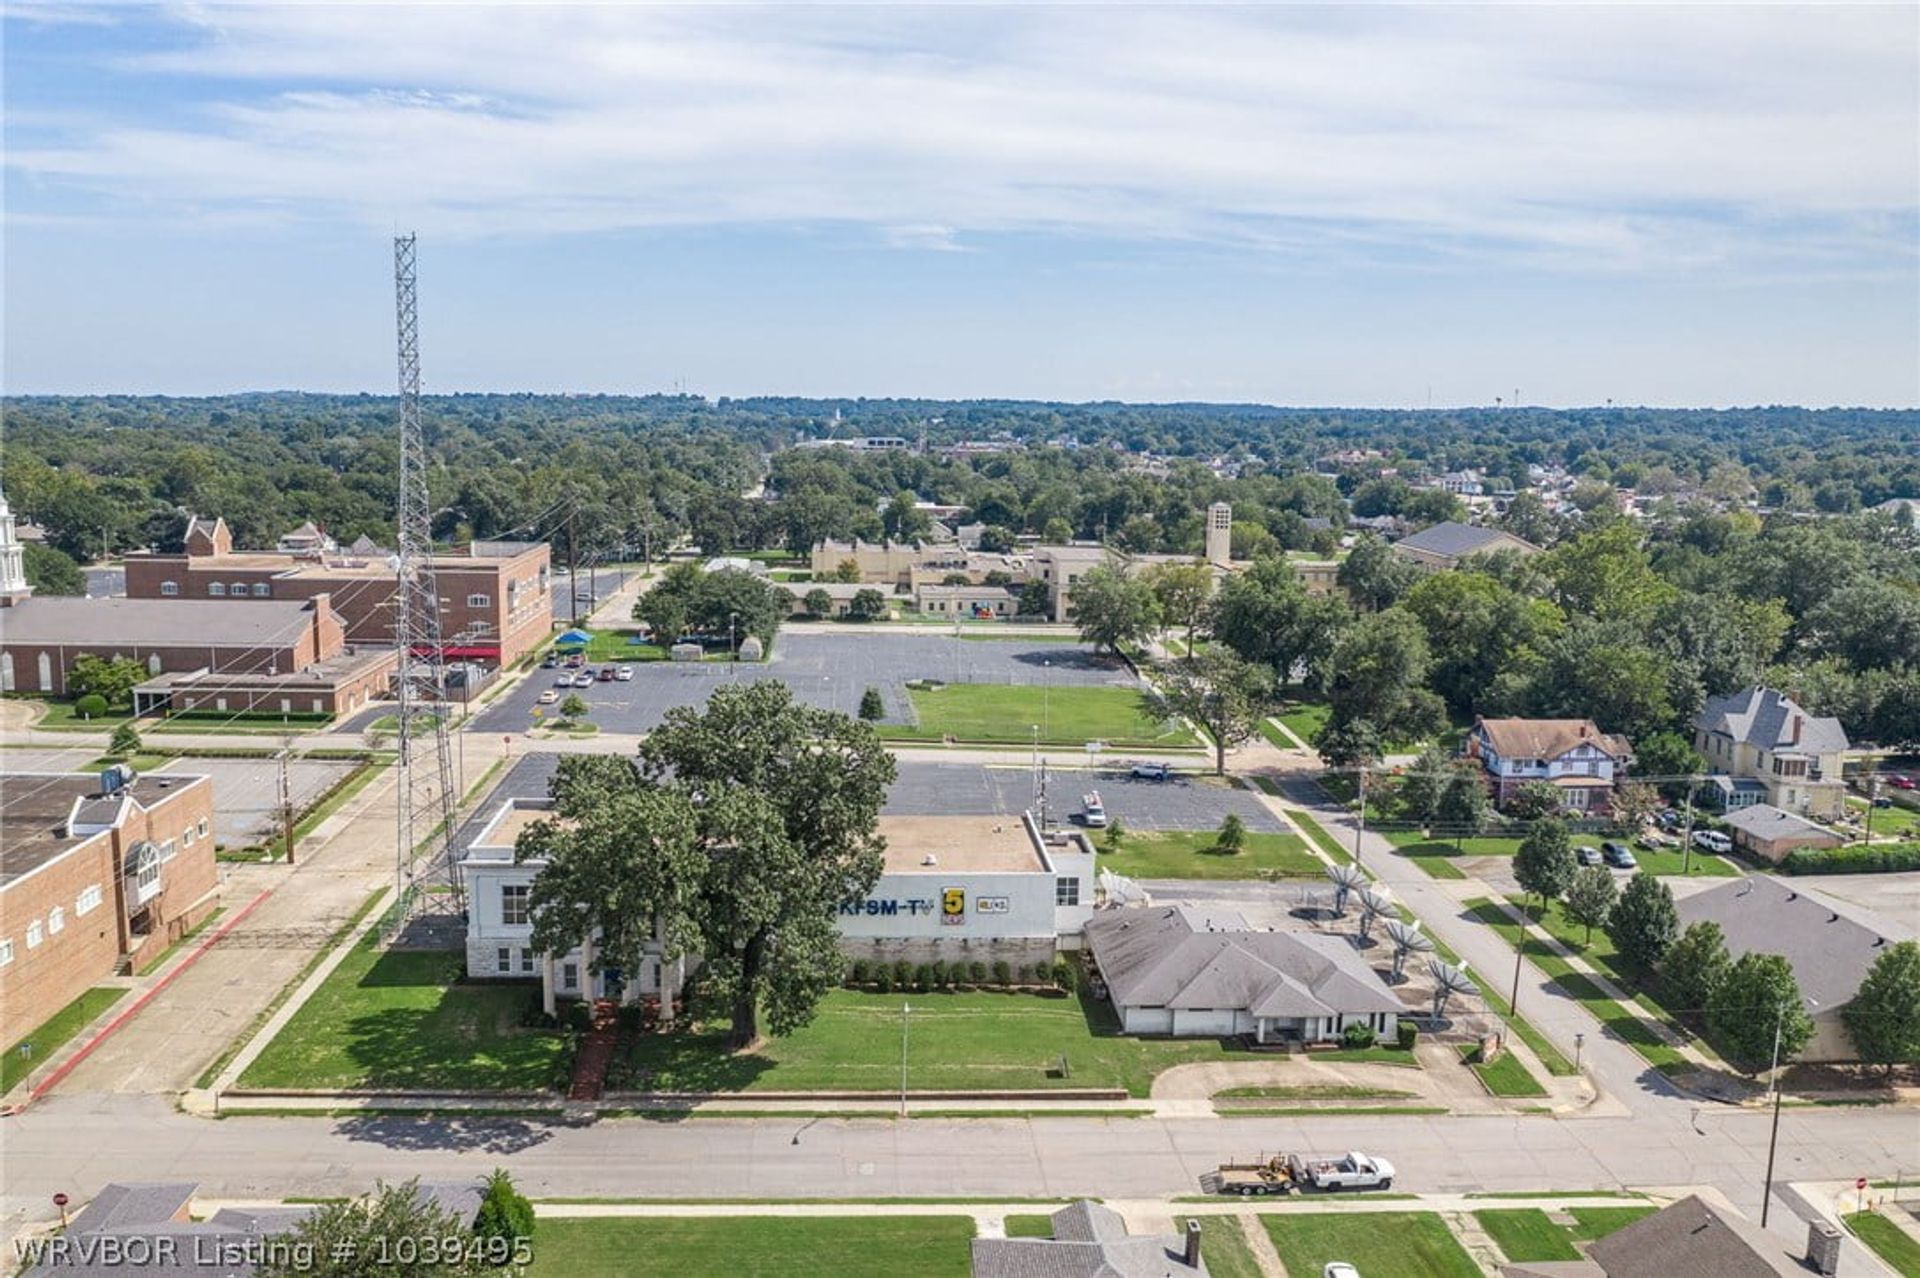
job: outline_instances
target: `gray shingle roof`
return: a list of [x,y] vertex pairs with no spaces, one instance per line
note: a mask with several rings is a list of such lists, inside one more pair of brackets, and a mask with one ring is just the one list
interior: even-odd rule
[[[1738,741],[1771,751],[1794,750],[1809,754],[1824,754],[1848,750],[1850,741],[1837,718],[1811,716],[1803,707],[1779,691],[1756,685],[1730,695],[1710,699],[1694,721],[1697,729],[1725,734]],[[1799,719],[1799,740],[1793,741],[1795,718]]]
[[1757,803],[1733,810],[1725,815],[1724,824],[1758,839],[1771,840],[1812,836],[1835,837],[1833,831],[1824,826],[1769,804]]
[[1251,930],[1241,916],[1230,911],[1206,913],[1187,905],[1098,911],[1086,927],[1087,940],[1116,1006],[1235,1009],[1268,1016],[1360,1015],[1401,1011],[1404,1005],[1342,937],[1315,934]]
[[4,637],[8,643],[62,643],[97,650],[110,650],[114,643],[180,647],[283,644],[293,642],[312,618],[308,601],[159,599],[117,597],[96,599],[37,596],[8,610]]
[[1808,1271],[1789,1255],[1783,1242],[1748,1220],[1691,1195],[1593,1243],[1589,1254],[1609,1278],[1761,1278],[1765,1275],[1804,1275]]
[[1683,926],[1702,920],[1714,921],[1722,928],[1729,954],[1735,958],[1752,951],[1782,955],[1792,964],[1801,992],[1814,1001],[1816,1013],[1837,1010],[1852,999],[1866,973],[1888,945],[1913,935],[1889,935],[1884,920],[1873,919],[1874,927],[1860,920],[1842,903],[1819,900],[1789,883],[1769,876],[1752,876],[1723,884],[1676,900],[1676,909]]
[[1443,521],[1402,539],[1395,546],[1453,559],[1463,558],[1469,555],[1503,549],[1536,551],[1540,548],[1512,534],[1497,529],[1474,526],[1454,521]]

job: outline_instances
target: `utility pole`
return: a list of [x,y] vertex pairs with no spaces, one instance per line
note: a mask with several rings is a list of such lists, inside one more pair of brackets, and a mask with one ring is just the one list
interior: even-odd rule
[[1872,836],[1872,822],[1876,804],[1879,797],[1880,787],[1879,777],[1877,773],[1869,773],[1868,806],[1866,813],[1863,838],[1863,844],[1870,844]]
[[1358,776],[1358,793],[1359,803],[1354,841],[1353,856],[1356,867],[1363,868],[1362,840],[1366,821],[1366,790],[1367,766],[1363,760],[1359,765]]
[[569,497],[569,507],[567,517],[569,572],[569,590],[571,597],[571,622],[573,626],[579,627],[579,606],[577,580],[577,531],[576,526],[577,508]]
[[1694,801],[1696,778],[1690,775],[1686,780],[1685,816],[1683,826],[1683,876],[1690,874],[1694,810]]
[[278,796],[281,813],[283,848],[286,863],[291,867],[294,862],[294,813],[289,774],[289,763],[292,740],[283,740],[282,747],[277,756],[278,770]]

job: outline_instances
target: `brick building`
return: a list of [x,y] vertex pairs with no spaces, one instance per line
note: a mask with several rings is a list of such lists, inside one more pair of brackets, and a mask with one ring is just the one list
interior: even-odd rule
[[[300,549],[253,552],[236,551],[223,520],[194,519],[189,525],[183,554],[131,554],[124,560],[129,598],[261,603],[327,597],[344,622],[346,641],[356,645],[392,644],[396,578],[387,552],[363,542],[341,550],[327,539],[315,543],[304,528],[281,540]],[[549,548],[545,543],[475,541],[458,553],[433,556],[446,658],[508,665],[546,640],[553,624]]]
[[65,696],[72,663],[83,654],[132,659],[154,677],[135,690],[135,708],[140,712],[203,710],[335,714],[353,710],[387,693],[397,661],[393,650],[352,645],[328,594],[322,593],[308,599],[243,601],[128,598],[27,598],[7,609],[0,630],[0,690]]
[[7,833],[0,845],[0,1044],[12,1045],[123,964],[136,970],[215,909],[220,887],[214,855],[212,781],[200,775],[153,776],[110,793],[93,774],[0,773],[0,825]]

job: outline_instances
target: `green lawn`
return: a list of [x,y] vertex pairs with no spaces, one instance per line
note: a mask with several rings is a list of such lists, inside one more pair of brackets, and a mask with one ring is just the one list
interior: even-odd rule
[[[676,1034],[637,1036],[628,1062],[655,1090],[692,1091],[840,1090],[890,1092],[900,1087],[902,1004],[909,1005],[909,1090],[952,1090],[1006,1088],[1124,1087],[1132,1096],[1146,1096],[1154,1075],[1177,1064],[1237,1058],[1214,1039],[1145,1039],[1121,1035],[1109,1006],[1088,996],[1051,998],[1027,993],[978,991],[883,994],[838,990],[829,992],[813,1022],[782,1038],[768,1038],[749,1053],[728,1053],[723,1045],[725,1022],[719,1019]],[[1064,1054],[1070,1076],[1059,1077],[1056,1066]]]
[[1920,1245],[1894,1223],[1874,1212],[1865,1212],[1846,1215],[1843,1220],[1859,1239],[1892,1268],[1904,1278],[1920,1278]]
[[76,711],[74,701],[26,694],[8,694],[8,698],[39,702],[46,707],[44,716],[34,724],[35,729],[110,732],[120,724],[132,720],[131,707],[124,709],[111,709],[106,713],[91,719],[82,718]]
[[1241,850],[1232,854],[1215,850],[1216,832],[1133,831],[1126,834],[1117,850],[1111,849],[1104,838],[1097,838],[1100,866],[1131,877],[1145,879],[1203,879],[1228,880],[1276,877],[1322,878],[1325,867],[1299,835],[1249,832]]
[[1531,1208],[1489,1209],[1473,1213],[1477,1222],[1494,1240],[1510,1262],[1519,1263],[1577,1260],[1582,1256],[1574,1243],[1599,1239],[1657,1210],[1650,1205],[1569,1209],[1576,1222],[1572,1227],[1555,1224],[1544,1210]]
[[1555,901],[1543,913],[1539,926],[1608,977],[1619,987],[1633,993],[1640,1010],[1650,1014],[1675,1033],[1688,1038],[1693,1037],[1685,1025],[1663,1003],[1658,989],[1637,980],[1620,961],[1611,940],[1602,929],[1595,928],[1589,941],[1584,925],[1575,924],[1565,917],[1563,904]]
[[1468,1044],[1459,1048],[1464,1061],[1482,1080],[1493,1095],[1501,1097],[1535,1097],[1548,1095],[1548,1091],[1530,1072],[1519,1058],[1511,1052],[1504,1052],[1490,1064],[1481,1064],[1479,1046]]
[[[1686,1066],[1688,1058],[1664,1041],[1641,1018],[1638,1012],[1608,997],[1588,977],[1574,969],[1570,963],[1531,937],[1525,939],[1525,954],[1532,963],[1554,981],[1566,995],[1578,1001],[1608,1029],[1639,1052],[1650,1064],[1661,1068]],[[1511,946],[1522,943],[1521,927],[1494,902],[1484,899],[1467,902],[1468,913],[1500,934]],[[1599,964],[1589,952],[1589,961]],[[1602,935],[1596,930],[1596,943]]]
[[1008,1238],[1051,1238],[1053,1229],[1051,1216],[1047,1214],[1011,1214],[1004,1218],[1004,1232]]
[[342,962],[243,1074],[242,1087],[510,1090],[541,1090],[553,1085],[566,1040],[559,1032],[521,1028],[519,1021],[535,995],[527,984],[462,983],[463,953],[442,951],[380,951],[371,932]]
[[1452,845],[1428,842],[1417,842],[1398,847],[1399,854],[1414,863],[1431,877],[1438,879],[1465,880],[1468,876],[1455,862],[1459,859]]
[[1030,685],[951,684],[935,689],[908,689],[918,721],[916,726],[882,725],[882,736],[895,740],[938,740],[948,735],[958,740],[1030,743],[1035,725],[1041,725],[1041,741],[1077,745],[1094,739],[1118,746],[1190,746],[1198,743],[1186,725],[1154,719],[1140,690],[1111,686],[1055,686],[1048,692]]
[[674,1278],[890,1278],[901,1273],[962,1278],[969,1273],[974,1221],[965,1216],[540,1218],[532,1243],[531,1278],[580,1278],[585,1275],[659,1275]]
[[[597,664],[620,661],[662,661],[668,658],[668,650],[657,644],[643,641],[633,642],[641,637],[637,629],[609,629],[589,632],[591,638],[584,650],[586,661]],[[552,650],[564,655],[581,649],[573,647],[562,649],[557,647]]]
[[1331,706],[1323,702],[1288,701],[1283,703],[1281,713],[1275,716],[1291,731],[1311,748],[1318,734],[1331,717]]
[[1683,849],[1647,849],[1636,846],[1632,849],[1639,871],[1657,876],[1738,877],[1743,871],[1727,860],[1695,848],[1689,858]]
[[[1872,833],[1876,838],[1889,835],[1912,839],[1920,829],[1920,812],[1897,805],[1872,810]],[[1849,808],[1858,816],[1864,817],[1869,808],[1867,801],[1850,797],[1847,801]]]
[[1368,1278],[1481,1278],[1481,1271],[1436,1213],[1427,1212],[1268,1214],[1261,1218],[1289,1274],[1318,1276],[1329,1261],[1346,1261]]
[[4,1058],[0,1060],[0,1095],[12,1088],[63,1046],[87,1025],[126,994],[128,990],[108,987],[97,987],[86,991],[16,1043],[9,1045]]
[[1444,847],[1446,854],[1469,857],[1498,856],[1510,857],[1516,855],[1521,841],[1520,836],[1500,835],[1469,836],[1456,840],[1442,836],[1428,837],[1417,829],[1383,831],[1389,842],[1401,849],[1435,847]]

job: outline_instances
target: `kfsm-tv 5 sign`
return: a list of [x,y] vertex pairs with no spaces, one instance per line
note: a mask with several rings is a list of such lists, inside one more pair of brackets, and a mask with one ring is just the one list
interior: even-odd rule
[[942,923],[949,926],[964,925],[966,916],[966,894],[963,888],[945,888],[941,893]]

